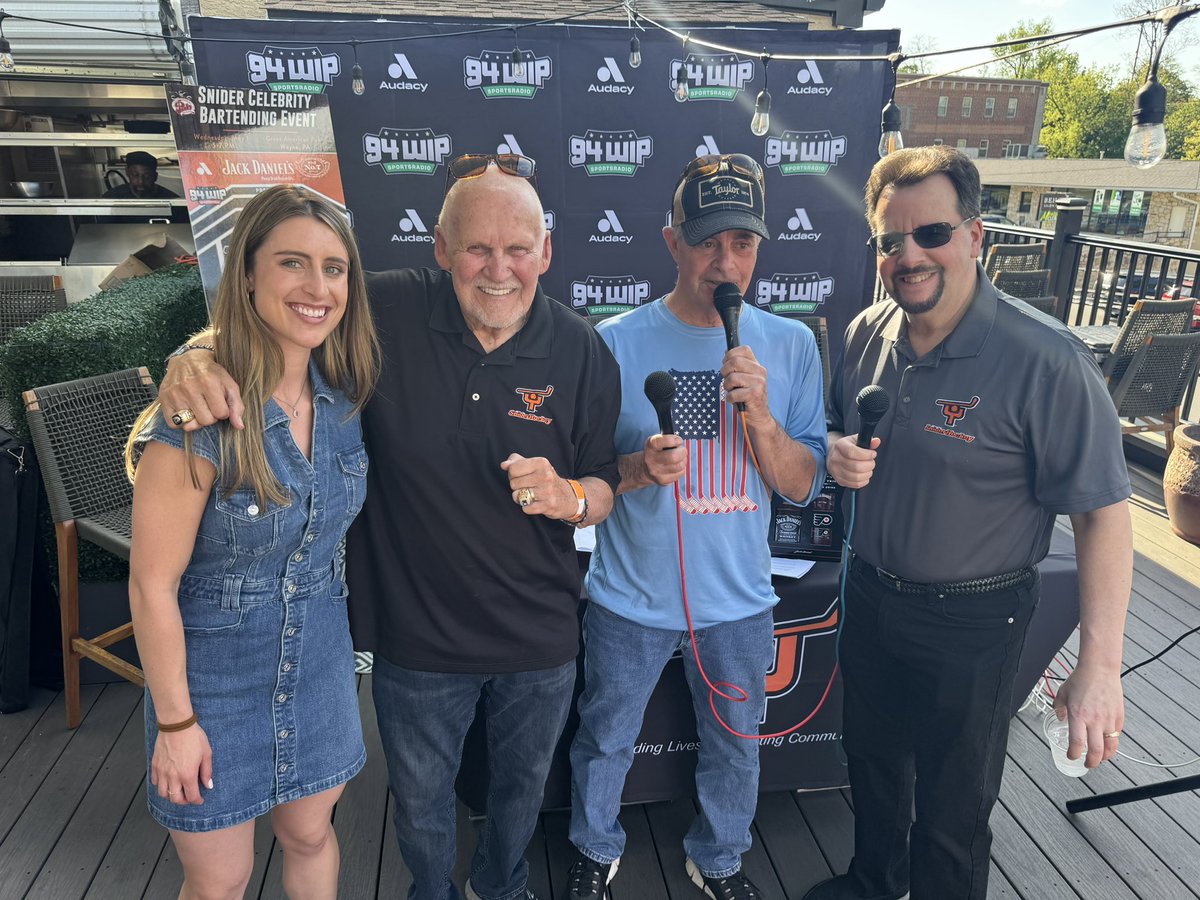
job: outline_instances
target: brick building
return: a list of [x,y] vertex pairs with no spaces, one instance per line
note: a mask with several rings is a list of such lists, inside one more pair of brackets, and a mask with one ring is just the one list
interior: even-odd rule
[[1037,156],[1048,84],[1039,81],[970,77],[941,77],[909,84],[924,77],[916,74],[900,74],[895,99],[902,112],[902,132],[906,146],[946,144],[977,158],[1024,158]]

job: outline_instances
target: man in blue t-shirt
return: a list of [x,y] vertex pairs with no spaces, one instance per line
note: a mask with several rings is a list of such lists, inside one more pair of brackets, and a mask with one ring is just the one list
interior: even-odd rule
[[[713,900],[734,900],[760,896],[741,870],[741,855],[750,847],[759,771],[757,732],[765,707],[765,678],[773,656],[772,608],[778,601],[771,584],[767,538],[772,491],[803,505],[822,484],[826,445],[819,358],[814,336],[805,325],[745,305],[740,318],[741,345],[729,351],[713,297],[716,286],[732,282],[743,295],[751,280],[760,241],[766,237],[762,170],[750,156],[706,155],[688,163],[674,191],[672,223],[662,234],[679,270],[675,286],[666,296],[603,323],[597,328],[620,364],[623,400],[615,435],[621,476],[612,516],[600,525],[586,584],[590,601],[584,624],[587,684],[579,703],[580,725],[571,750],[573,793],[570,838],[580,852],[569,874],[569,898],[601,898],[616,872],[626,837],[617,820],[620,798],[648,700],[669,657],[681,649],[701,740],[696,780],[700,812],[684,840],[688,875]],[[645,377],[658,369],[672,373],[677,386],[672,408],[676,434],[659,434],[655,410],[642,394]],[[709,690],[696,655],[710,683],[736,684],[722,693],[748,695],[744,703],[715,699],[723,724],[709,711]],[[696,652],[692,648],[680,575],[680,532]]]

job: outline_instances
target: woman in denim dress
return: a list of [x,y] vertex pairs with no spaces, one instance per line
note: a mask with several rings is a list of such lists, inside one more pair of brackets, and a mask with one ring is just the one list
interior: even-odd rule
[[243,209],[234,228],[212,320],[215,355],[241,385],[246,404],[245,429],[220,424],[185,433],[167,427],[164,415],[183,425],[194,413],[151,406],[136,424],[126,453],[130,468],[139,449],[134,494],[130,594],[135,634],[147,681],[146,718],[150,813],[170,831],[184,870],[182,897],[242,897],[252,872],[254,818],[268,811],[284,855],[283,885],[290,898],[334,898],[339,854],[329,819],[345,783],[364,763],[344,581],[343,536],[364,500],[367,465],[358,416],[378,372],[378,349],[354,238],[337,208],[302,188],[278,185],[259,194]]

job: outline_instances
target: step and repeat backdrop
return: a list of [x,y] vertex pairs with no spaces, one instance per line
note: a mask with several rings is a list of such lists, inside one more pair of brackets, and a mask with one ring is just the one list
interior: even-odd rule
[[[799,26],[694,30],[692,36],[755,50],[752,55],[712,52],[681,43],[655,28],[640,32],[642,65],[629,65],[629,29],[620,27],[540,26],[456,36],[447,33],[478,29],[478,24],[438,25],[381,21],[243,20],[192,17],[191,34],[200,39],[194,43],[198,84],[240,88],[249,105],[290,109],[282,95],[324,95],[328,100],[343,191],[368,269],[434,265],[433,232],[446,187],[446,161],[463,152],[518,152],[538,160],[537,181],[552,236],[552,265],[541,281],[548,294],[590,319],[603,318],[655,299],[672,287],[675,269],[661,237],[677,177],[688,160],[703,153],[747,152],[766,170],[766,211],[771,240],[763,244],[747,301],[786,316],[825,316],[836,355],[846,323],[869,302],[875,272],[862,211],[862,188],[876,156],[880,111],[891,83],[886,61],[772,60],[766,70],[773,99],[770,131],[760,138],[749,130],[756,95],[763,85],[761,52],[821,56],[884,55],[896,48],[897,32],[810,32]],[[373,41],[356,47],[365,90],[359,96],[351,83],[355,54],[347,40]],[[685,100],[675,76],[682,65],[687,87]],[[266,151],[261,169],[274,171]]]

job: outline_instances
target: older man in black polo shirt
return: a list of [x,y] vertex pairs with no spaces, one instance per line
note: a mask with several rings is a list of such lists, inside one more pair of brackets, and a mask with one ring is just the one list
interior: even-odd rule
[[[1078,665],[1057,693],[1055,706],[1070,721],[1071,759],[1085,753],[1090,768],[1115,754],[1124,716],[1120,672],[1123,626],[1131,585],[1130,485],[1115,411],[1091,354],[1058,322],[993,289],[977,260],[982,238],[979,173],[970,159],[950,148],[926,147],[892,153],[877,164],[866,187],[867,211],[881,279],[894,303],[875,304],[857,316],[848,328],[842,365],[831,381],[828,471],[844,486],[858,489],[841,656],[844,680],[844,743],[855,810],[855,854],[848,873],[816,886],[806,900],[985,900],[991,838],[988,822],[1003,773],[1014,677],[1039,588],[1036,565],[1047,553],[1056,514],[1071,517],[1079,568],[1081,624]],[[870,383],[880,384],[893,398],[868,449],[856,446],[860,421],[853,398]]]
[[[600,521],[608,515],[619,478],[612,436],[621,400],[617,365],[607,347],[579,316],[544,295],[537,280],[550,263],[551,243],[527,158],[489,155],[458,158],[449,171],[458,178],[446,198],[435,234],[435,256],[442,270],[400,270],[374,274],[367,281],[386,358],[376,392],[363,411],[364,436],[372,458],[365,506],[346,541],[351,620],[357,647],[375,651],[374,695],[395,803],[396,838],[414,879],[410,899],[452,900],[460,895],[448,878],[456,857],[453,788],[465,736],[481,697],[488,712],[489,809],[466,889],[467,900],[530,898],[524,852],[536,823],[551,757],[570,706],[578,647],[577,605],[581,589],[571,527]],[[241,412],[207,353],[190,353],[174,361],[160,393],[167,409],[190,408],[200,424]]]

